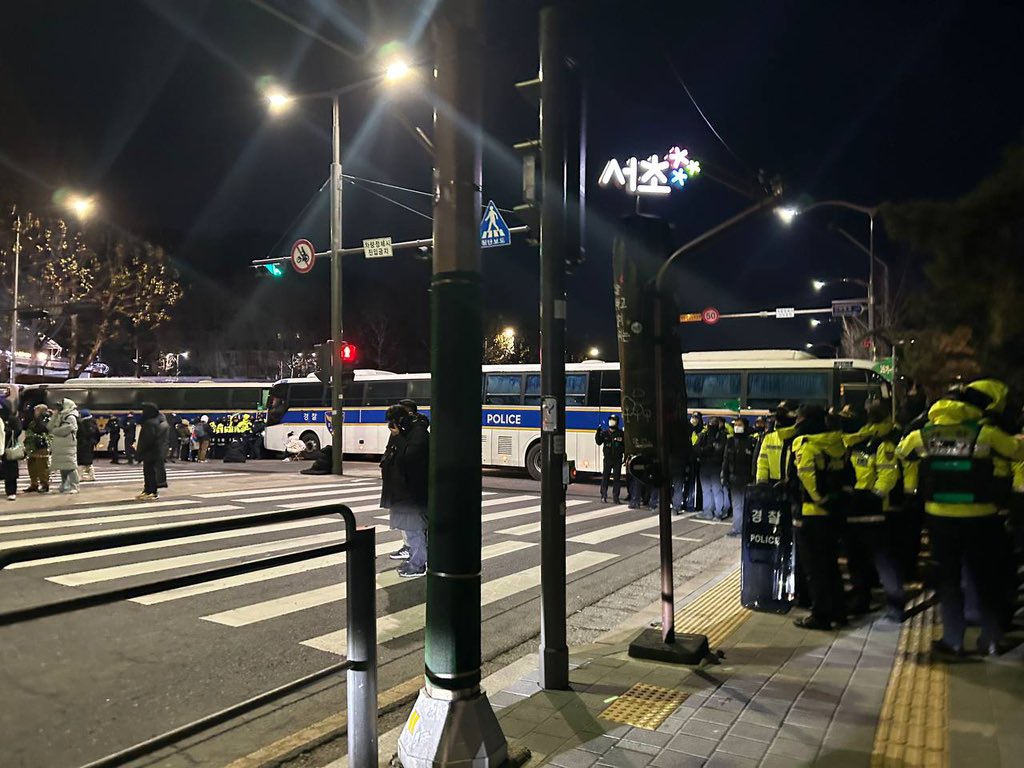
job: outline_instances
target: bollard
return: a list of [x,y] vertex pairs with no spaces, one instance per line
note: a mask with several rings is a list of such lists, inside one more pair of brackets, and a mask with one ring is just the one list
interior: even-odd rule
[[353,768],[374,768],[378,765],[377,710],[377,669],[375,555],[375,528],[359,528],[350,534],[351,547],[347,554],[346,569],[347,595],[347,655],[350,666],[347,672],[347,701],[348,723],[347,729],[348,763]]

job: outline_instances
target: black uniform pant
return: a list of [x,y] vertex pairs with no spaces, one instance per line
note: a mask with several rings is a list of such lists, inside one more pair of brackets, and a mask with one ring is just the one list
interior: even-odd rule
[[6,496],[11,496],[16,495],[19,472],[19,461],[9,461],[5,459],[0,459],[0,472],[3,476]]
[[802,523],[798,533],[799,541],[798,557],[803,557],[810,595],[812,616],[821,623],[845,622],[846,616],[842,580],[838,564],[838,539],[835,522],[830,516],[802,516]]
[[135,456],[134,442],[126,439],[125,444],[125,458],[129,464],[133,464]]
[[116,436],[111,435],[108,441],[108,445],[112,458],[112,462],[117,463],[119,458],[119,450],[120,436]]
[[603,459],[603,467],[602,478],[600,488],[600,493],[602,500],[606,500],[608,491],[609,481],[612,480],[613,490],[613,496],[615,503],[620,503],[622,456],[609,456],[605,455]]
[[902,568],[899,560],[896,524],[900,511],[890,511],[884,521],[864,521],[854,517],[848,519],[844,528],[843,537],[851,583],[850,610],[854,613],[863,613],[869,611],[871,591],[876,581],[880,581],[886,596],[886,603],[889,608],[902,611],[905,605]]
[[971,518],[946,517],[928,514],[927,519],[932,555],[935,565],[935,579],[943,625],[943,640],[949,647],[962,648],[966,626],[962,577],[965,568],[977,589],[981,628],[979,644],[984,647],[999,640],[1002,634],[1002,620],[1003,594],[998,585],[998,558],[992,556],[1000,542],[999,518],[995,515]]

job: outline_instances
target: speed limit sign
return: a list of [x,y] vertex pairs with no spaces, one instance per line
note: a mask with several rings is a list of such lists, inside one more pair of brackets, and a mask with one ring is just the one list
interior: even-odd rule
[[311,271],[315,264],[316,257],[314,248],[311,242],[305,239],[299,239],[293,245],[290,252],[290,257],[292,265],[295,271],[301,274],[305,274]]
[[716,308],[710,307],[704,310],[701,314],[701,318],[704,323],[710,325],[716,324],[720,318],[720,313]]

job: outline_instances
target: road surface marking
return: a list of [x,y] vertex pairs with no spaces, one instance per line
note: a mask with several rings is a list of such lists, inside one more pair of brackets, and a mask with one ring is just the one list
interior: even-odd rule
[[[94,527],[112,523],[130,522],[141,520],[152,520],[188,516],[199,516],[208,512],[218,512],[230,509],[243,509],[242,507],[219,505],[208,507],[200,507],[160,511],[149,511],[130,514],[95,517],[84,519],[62,520],[37,522],[8,526],[0,526],[0,536],[34,531],[55,530],[66,528]],[[100,530],[92,532],[94,536],[108,531]],[[195,522],[201,522],[203,518],[199,518]]]
[[[625,513],[629,511],[625,505],[619,505],[611,508],[598,511],[590,511],[576,514],[566,518],[566,526],[577,524]],[[535,522],[497,531],[500,534],[525,535],[539,532],[541,528],[541,522]]]
[[[483,583],[481,587],[481,607],[536,587],[540,586],[540,565],[529,569]],[[377,624],[377,643],[380,644],[415,632],[423,628],[425,623],[425,602],[409,608],[379,617]],[[347,651],[347,631],[344,629],[302,641],[303,645],[338,655],[345,655]],[[585,551],[571,555],[566,559],[566,575],[574,573],[619,557],[615,554]]]
[[[481,515],[481,522],[483,523],[531,514],[535,513],[539,515],[541,509],[540,505],[535,503],[530,505],[516,508],[489,513]],[[587,501],[581,500],[571,500],[566,502],[567,507],[589,503]],[[390,519],[386,514],[373,518],[377,520],[386,521]]]
[[[229,500],[233,502],[246,504],[253,503],[289,501],[298,499],[311,498],[330,496],[337,496],[338,491],[320,491],[305,493],[296,493],[285,496],[263,496],[252,498],[230,498]],[[343,496],[351,502],[362,501],[366,501],[380,498],[380,490],[368,494],[364,492],[370,489],[364,488],[359,491],[352,490],[355,493],[362,493],[362,495],[348,496]]]
[[[307,609],[344,600],[347,594],[346,583],[342,582],[277,598],[275,598],[201,617],[204,620],[234,627],[244,626],[276,618]],[[536,545],[519,542],[502,542],[482,548],[481,559],[484,561]],[[376,589],[380,590],[397,584],[401,581],[395,569],[376,575]],[[394,541],[384,545],[378,545],[378,556],[385,554],[394,546]]]
[[[681,536],[671,536],[672,540],[677,541],[697,543],[704,540],[701,538],[693,538]],[[648,533],[643,533],[639,535],[654,539],[660,539],[660,534]]]
[[[605,543],[629,534],[659,526],[659,517],[647,515],[643,519],[631,521],[626,523],[581,534],[568,539],[570,542],[586,544],[592,544]],[[686,518],[675,516],[672,522],[680,522]]]
[[[194,481],[203,478],[238,478],[243,476],[243,473],[229,473],[202,471],[192,471],[194,472],[167,473],[168,480]],[[141,474],[137,476],[110,478],[99,477],[94,481],[87,481],[82,485],[95,486],[122,484],[140,483],[145,479]]]
[[191,499],[182,499],[139,503],[135,502],[123,502],[101,506],[71,508],[53,511],[11,514],[4,514],[0,519],[5,522],[28,519],[35,519],[85,514],[92,514],[123,510],[127,511],[148,509],[178,505],[198,504],[198,501]]
[[[346,487],[351,487],[357,484],[353,483],[332,483],[312,484],[281,487],[271,487],[245,490],[225,491],[213,493],[195,494],[200,498],[223,498],[239,496],[250,496],[262,494],[284,494],[296,491],[306,491],[328,489],[333,489],[340,492],[344,491]],[[366,487],[364,483],[360,483],[361,487],[352,488],[354,490],[362,490]]]

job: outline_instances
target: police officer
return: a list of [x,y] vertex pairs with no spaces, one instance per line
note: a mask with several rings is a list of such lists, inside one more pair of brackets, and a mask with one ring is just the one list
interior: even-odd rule
[[920,460],[919,493],[923,500],[936,574],[944,636],[933,643],[933,650],[940,655],[958,657],[964,655],[964,594],[960,581],[964,568],[977,586],[981,625],[977,650],[987,654],[997,654],[1002,633],[1002,592],[999,588],[999,562],[992,556],[999,546],[1000,536],[995,473],[996,458],[1010,463],[1024,459],[1024,444],[997,427],[983,422],[984,413],[1000,399],[1001,383],[984,379],[939,400],[929,410],[927,424],[904,437],[898,448],[898,455],[905,456],[916,453]]
[[871,588],[880,580],[886,596],[886,617],[895,621],[903,621],[905,596],[898,552],[898,536],[895,527],[903,495],[901,471],[896,455],[897,432],[890,416],[890,409],[879,400],[868,405],[866,425],[856,412],[842,418],[845,444],[850,448],[850,459],[855,472],[855,486],[842,534],[851,584],[849,611],[853,615],[870,611]]
[[729,498],[733,517],[732,527],[729,536],[740,536],[744,509],[744,496],[746,487],[753,478],[753,469],[755,445],[755,438],[747,432],[747,426],[744,419],[737,417],[733,422],[733,437],[727,440],[725,448],[721,476],[722,483]]
[[127,463],[132,466],[135,462],[135,448],[137,424],[134,414],[128,413],[124,418],[122,426],[124,435],[125,455]]
[[595,440],[597,444],[603,447],[603,467],[600,493],[602,502],[607,503],[609,479],[613,477],[613,502],[620,505],[621,473],[625,447],[623,430],[619,427],[618,416],[611,416],[608,420],[608,425],[606,429],[598,428],[595,435]]
[[122,429],[120,420],[117,415],[112,415],[108,420],[106,426],[106,431],[108,435],[108,447],[112,457],[111,464],[119,464],[119,449]]
[[842,626],[847,623],[842,581],[838,565],[838,539],[836,525],[848,502],[848,487],[852,485],[852,471],[838,423],[832,423],[822,407],[815,405],[805,405],[800,408],[797,419],[797,432],[792,449],[802,493],[801,515],[802,525],[798,530],[799,556],[805,560],[811,607],[810,615],[794,622],[800,628],[830,630],[834,625]]

